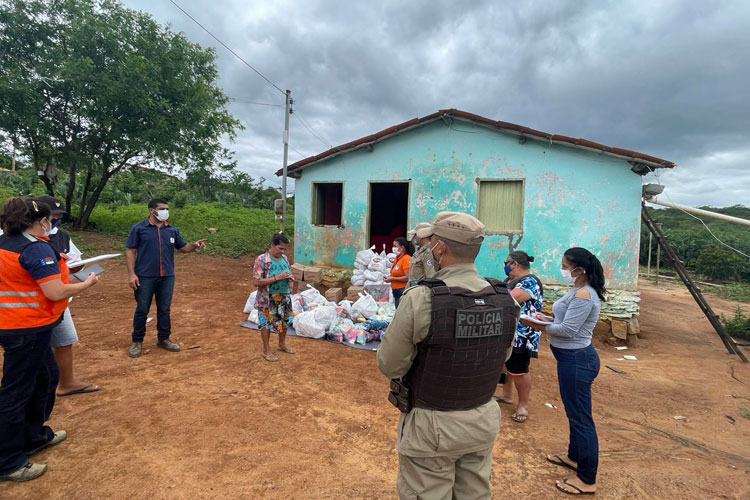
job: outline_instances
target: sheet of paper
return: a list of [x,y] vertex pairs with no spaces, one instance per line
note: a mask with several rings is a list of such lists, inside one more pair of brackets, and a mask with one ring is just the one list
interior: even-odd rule
[[553,321],[543,321],[521,313],[520,317],[521,319],[525,319],[532,322],[539,324],[546,325],[553,324]]
[[105,254],[90,258],[77,261],[73,261],[67,262],[68,267],[77,267],[99,261],[116,257],[121,255],[121,253],[115,253],[111,254]]
[[623,355],[624,359],[631,360],[637,360],[637,357],[633,355]]

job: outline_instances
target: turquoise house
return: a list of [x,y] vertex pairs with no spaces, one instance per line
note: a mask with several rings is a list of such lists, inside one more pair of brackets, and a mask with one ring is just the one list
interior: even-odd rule
[[520,249],[536,257],[532,270],[548,284],[560,283],[560,260],[564,250],[574,245],[589,248],[602,260],[610,289],[635,290],[637,283],[642,180],[641,176],[658,168],[672,168],[676,164],[649,155],[574,138],[556,135],[448,108],[422,118],[414,119],[291,164],[287,173],[295,182],[295,232],[294,261],[306,264],[352,267],[357,251],[376,244],[378,251],[421,221],[429,221],[441,210],[461,211],[477,216],[486,226],[486,239],[476,264],[481,275],[503,277],[503,262],[510,250]]

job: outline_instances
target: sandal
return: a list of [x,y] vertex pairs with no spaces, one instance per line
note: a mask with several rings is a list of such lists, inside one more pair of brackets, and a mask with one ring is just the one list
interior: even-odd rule
[[286,346],[279,346],[278,349],[280,351],[291,354],[295,354],[296,352],[293,348]]
[[503,404],[513,404],[513,400],[508,400],[504,398],[501,396],[493,396],[496,402]]
[[577,467],[575,467],[564,459],[559,455],[547,455],[546,460],[551,463],[560,466],[565,467],[573,471],[577,471]]
[[520,414],[517,412],[511,416],[512,420],[518,423],[523,423],[527,420],[528,416],[528,414]]
[[262,356],[265,360],[270,362],[274,362],[278,361],[279,358],[275,355],[272,353],[268,353],[270,354],[262,354]]
[[573,484],[569,483],[567,478],[562,480],[562,484],[568,487],[573,488],[574,492],[561,487],[560,482],[556,482],[556,488],[562,492],[571,495],[594,495],[596,491],[585,491]]

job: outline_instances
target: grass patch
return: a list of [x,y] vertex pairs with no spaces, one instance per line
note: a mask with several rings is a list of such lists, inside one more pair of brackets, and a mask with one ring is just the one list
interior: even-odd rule
[[720,319],[730,336],[745,339],[750,339],[750,316],[746,316],[740,307],[741,306],[736,306],[733,317],[728,319],[722,313]]
[[750,284],[746,283],[732,283],[724,286],[718,291],[718,295],[726,299],[744,302],[750,302]]
[[[205,251],[210,254],[235,257],[245,254],[257,254],[266,250],[272,235],[280,230],[272,210],[245,208],[238,204],[228,204],[217,202],[210,202],[171,209],[169,222],[177,227],[185,240],[189,243],[202,238],[207,238],[207,247]],[[92,213],[90,221],[98,231],[122,238],[123,245],[130,229],[135,223],[147,217],[148,211],[146,204],[133,204],[116,206],[97,206]],[[287,217],[287,234],[292,236],[294,220],[291,212]],[[219,232],[209,233],[206,228],[217,228]]]

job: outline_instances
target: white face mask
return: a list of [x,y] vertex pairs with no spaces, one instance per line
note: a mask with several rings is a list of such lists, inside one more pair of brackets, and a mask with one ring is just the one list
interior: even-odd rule
[[[439,240],[430,250],[430,251],[433,255],[433,259],[435,257],[434,255],[434,251],[437,247],[439,243]],[[442,261],[443,256],[442,254],[438,260],[438,265],[441,265],[441,261]]]
[[[42,227],[44,231],[44,236],[49,236],[52,230],[52,226],[51,221],[50,223],[48,219],[49,227],[46,229],[45,229],[43,224],[42,223]],[[40,223],[41,225],[41,220]]]
[[157,220],[162,221],[162,222],[167,220],[169,216],[169,210],[167,209],[159,209],[161,210],[157,210],[155,216]]
[[563,277],[564,280],[569,284],[575,284],[576,280],[576,277],[572,277],[571,272],[573,271],[565,269],[561,269],[561,273]]
[[398,254],[399,252],[398,248],[394,246],[393,248],[392,246],[392,253],[394,254]]

